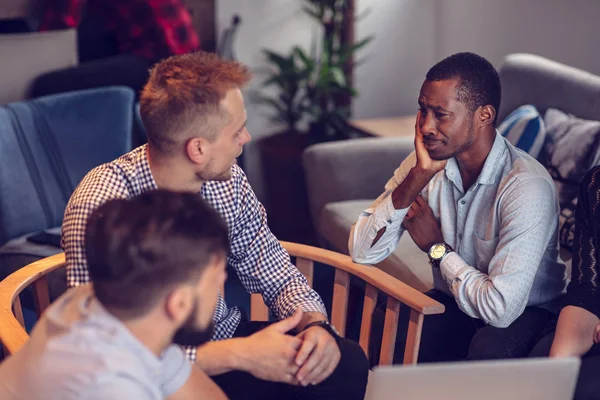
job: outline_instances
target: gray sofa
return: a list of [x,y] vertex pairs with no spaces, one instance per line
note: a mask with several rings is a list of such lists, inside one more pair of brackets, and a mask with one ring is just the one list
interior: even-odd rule
[[[413,138],[368,138],[314,145],[305,151],[303,160],[306,176],[307,191],[313,220],[322,245],[347,254],[350,227],[360,213],[382,192],[385,183],[400,163],[414,148]],[[600,77],[541,57],[528,54],[515,54],[507,56],[499,71],[502,84],[502,102],[499,113],[499,121],[503,120],[510,112],[524,104],[534,104],[542,115],[548,108],[555,108],[580,118],[600,121]],[[376,266],[421,291],[427,291],[433,284],[431,270],[426,256],[414,243],[409,235],[404,235],[394,253]],[[564,261],[570,261],[569,251],[562,251]]]

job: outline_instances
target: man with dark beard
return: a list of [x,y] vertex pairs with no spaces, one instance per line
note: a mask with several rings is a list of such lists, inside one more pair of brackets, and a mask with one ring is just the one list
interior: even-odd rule
[[[434,276],[434,289],[427,294],[443,303],[447,309],[444,314],[427,317],[423,326],[419,359],[423,362],[468,359],[491,359],[527,356],[540,333],[555,316],[558,309],[556,300],[565,290],[565,268],[558,256],[558,222],[559,206],[553,181],[543,166],[526,153],[514,147],[495,130],[502,88],[497,72],[486,59],[471,53],[459,53],[442,60],[428,71],[418,98],[419,109],[415,129],[415,151],[403,161],[385,187],[385,191],[369,208],[362,212],[351,232],[349,244],[351,257],[357,262],[370,264],[380,262],[394,251],[405,229],[421,250],[428,253]],[[401,361],[404,338],[398,337],[396,362]]]
[[226,278],[225,261],[229,245],[227,228],[222,218],[197,195],[156,190],[127,200],[111,200],[100,207],[90,216],[85,235],[85,247],[90,274],[94,283],[71,289],[48,308],[37,324],[25,346],[0,366],[0,397],[4,400],[69,399],[183,399],[196,398],[225,399],[225,394],[200,369],[188,361],[180,345],[198,346],[210,339],[214,328],[212,320],[218,293]]

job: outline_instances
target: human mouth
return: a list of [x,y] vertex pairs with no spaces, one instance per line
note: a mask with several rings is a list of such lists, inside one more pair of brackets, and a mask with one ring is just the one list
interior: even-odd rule
[[428,138],[426,136],[423,140],[423,142],[425,146],[428,150],[432,150],[437,148],[443,145],[445,143],[441,140]]

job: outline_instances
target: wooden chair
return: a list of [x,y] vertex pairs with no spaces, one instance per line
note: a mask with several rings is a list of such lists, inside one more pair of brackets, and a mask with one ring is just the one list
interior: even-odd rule
[[[356,276],[366,283],[359,342],[364,351],[368,354],[372,315],[377,302],[378,291],[384,292],[388,297],[385,315],[380,361],[381,366],[391,364],[393,359],[400,307],[401,303],[410,308],[410,314],[404,360],[405,365],[417,363],[422,326],[425,315],[444,313],[443,305],[376,268],[354,263],[348,256],[310,246],[282,241],[284,247],[296,261],[296,266],[306,277],[312,287],[314,272],[314,262],[325,264],[335,268],[331,322],[337,328],[341,335],[345,336],[350,276]],[[48,273],[65,266],[65,254],[61,253],[33,263],[15,272],[0,283],[0,339],[9,355],[15,352],[27,341],[28,336],[24,328],[24,322],[19,295],[26,287],[32,284],[37,313],[41,314],[49,304],[48,288],[46,278]],[[251,294],[251,320],[268,320],[269,312],[260,294]]]

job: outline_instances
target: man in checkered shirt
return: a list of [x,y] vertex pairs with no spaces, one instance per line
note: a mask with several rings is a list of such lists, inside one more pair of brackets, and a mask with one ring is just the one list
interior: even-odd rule
[[[140,97],[141,115],[148,135],[148,144],[140,147],[112,162],[99,166],[86,175],[73,194],[65,211],[62,242],[67,262],[67,284],[72,287],[88,282],[89,278],[84,252],[84,233],[87,220],[92,211],[110,199],[132,197],[157,188],[198,193],[223,216],[229,228],[230,250],[228,260],[249,292],[260,293],[274,316],[281,321],[272,325],[243,321],[238,307],[228,308],[220,297],[214,316],[216,327],[212,342],[197,349],[186,349],[189,358],[214,379],[230,398],[326,398],[363,399],[366,387],[368,362],[358,344],[337,336],[327,323],[326,311],[318,294],[310,288],[304,276],[291,264],[289,256],[268,228],[265,210],[257,199],[236,159],[250,138],[246,125],[247,117],[241,90],[250,79],[249,69],[239,63],[222,60],[212,54],[200,52],[172,57],[156,65]],[[293,330],[297,335],[285,334]]]

